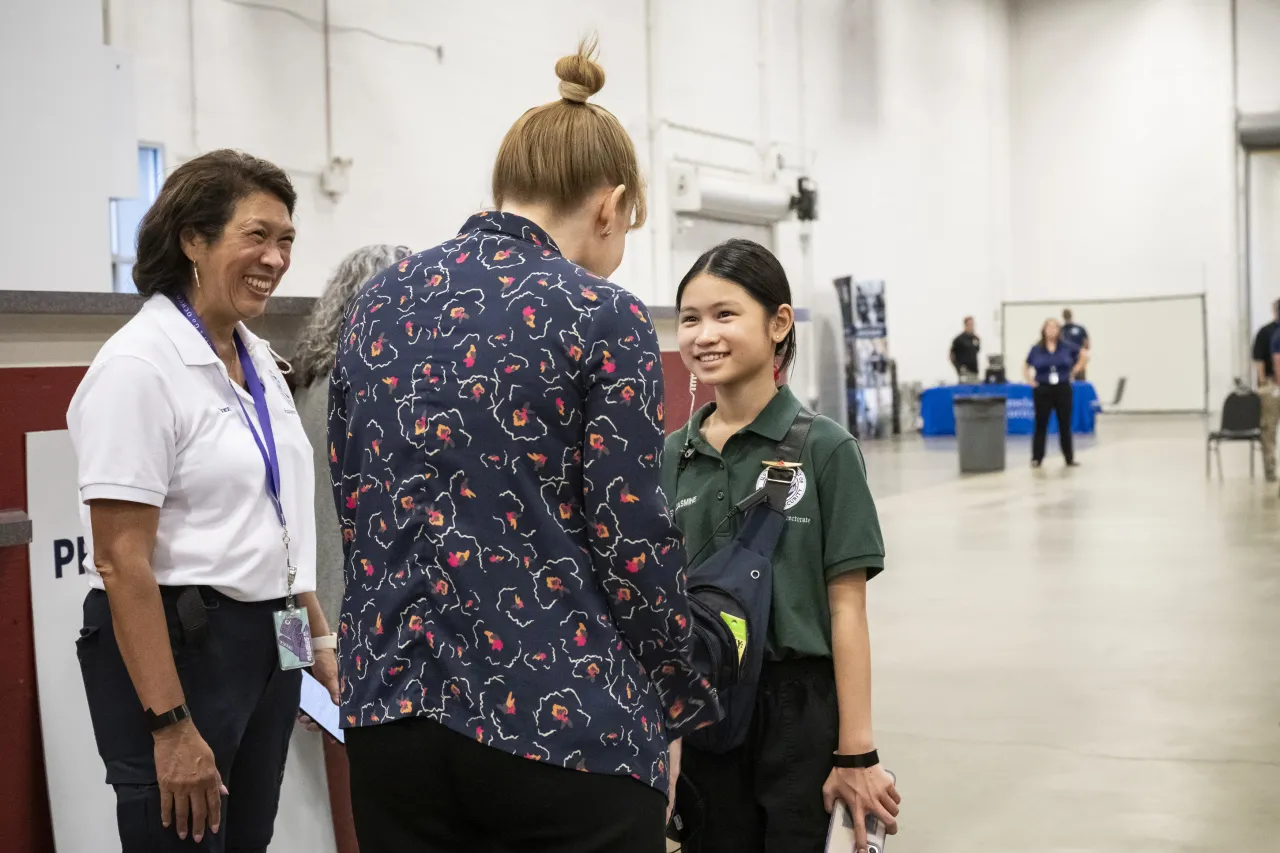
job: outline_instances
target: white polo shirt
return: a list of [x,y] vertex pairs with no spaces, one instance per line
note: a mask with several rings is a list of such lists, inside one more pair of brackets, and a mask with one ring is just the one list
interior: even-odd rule
[[[236,396],[258,429],[257,415],[249,392],[229,383],[227,369],[200,333],[166,296],[151,296],[136,316],[104,344],[75,393],[66,418],[78,460],[81,513],[88,555],[85,566],[94,587],[104,586],[93,565],[93,547],[88,500],[111,499],[147,504],[161,509],[152,568],[161,586],[207,585],[239,601],[264,601],[286,595],[286,562],[282,528],[267,491],[265,466]],[[238,329],[263,382],[277,449],[281,478],[281,499],[289,529],[291,557],[298,570],[293,592],[315,591],[314,469],[311,449],[287,387],[266,342],[239,325]]]

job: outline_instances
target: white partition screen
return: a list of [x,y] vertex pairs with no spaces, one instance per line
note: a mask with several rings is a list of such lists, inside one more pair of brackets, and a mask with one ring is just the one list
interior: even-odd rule
[[1010,378],[1020,381],[1028,350],[1037,342],[1043,322],[1051,316],[1060,320],[1063,307],[1072,308],[1075,322],[1085,327],[1090,337],[1091,351],[1087,375],[1105,406],[1113,400],[1120,378],[1126,381],[1123,398],[1115,410],[1130,412],[1204,412],[1208,408],[1205,297],[1197,295],[1133,299],[1003,303],[1002,333],[1005,362]]

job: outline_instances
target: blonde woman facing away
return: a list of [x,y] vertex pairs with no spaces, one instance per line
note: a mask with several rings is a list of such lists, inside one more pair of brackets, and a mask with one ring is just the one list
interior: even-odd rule
[[681,542],[660,487],[663,423],[660,349],[646,305],[606,279],[620,265],[627,232],[645,220],[645,195],[632,142],[614,115],[588,101],[605,82],[588,49],[557,62],[561,98],[528,111],[510,128],[499,149],[492,182],[497,209],[476,214],[446,241],[383,270],[356,295],[339,344],[331,395],[329,449],[348,583],[340,622],[344,721],[356,826],[361,852],[491,850],[662,853],[672,740],[718,715],[715,693],[691,665]]

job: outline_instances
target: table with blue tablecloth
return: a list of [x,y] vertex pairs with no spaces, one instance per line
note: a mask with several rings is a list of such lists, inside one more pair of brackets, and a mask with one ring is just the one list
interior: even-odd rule
[[[1034,431],[1034,417],[1033,390],[1031,386],[1020,384],[989,384],[947,386],[932,388],[922,392],[920,407],[923,424],[921,432],[926,436],[947,436],[956,434],[953,406],[954,397],[962,395],[990,395],[1006,397],[1007,433],[1011,435],[1031,435]],[[1072,432],[1079,434],[1093,433],[1098,399],[1094,386],[1088,382],[1078,381],[1073,383]],[[1057,433],[1057,415],[1050,415],[1049,434]]]

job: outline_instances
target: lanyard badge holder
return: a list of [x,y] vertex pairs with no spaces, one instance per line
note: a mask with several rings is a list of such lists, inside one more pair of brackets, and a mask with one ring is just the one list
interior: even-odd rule
[[[263,459],[266,475],[268,495],[282,527],[282,539],[285,551],[286,588],[285,609],[273,612],[277,648],[281,670],[300,669],[314,665],[314,652],[308,614],[305,609],[297,609],[292,588],[298,572],[291,559],[289,533],[280,497],[280,470],[272,426],[264,388],[246,348],[238,333],[233,333],[238,356],[262,431],[260,436],[239,394],[228,376],[228,384],[241,409],[246,424]],[[180,295],[171,299],[178,309],[201,334],[216,354],[216,349],[203,325],[188,301]]]
[[286,554],[287,586],[286,604],[285,609],[273,613],[277,647],[281,669],[288,670],[310,667],[314,664],[314,650],[307,611],[296,607],[292,589],[297,570],[292,563],[289,550],[290,541],[287,528],[285,528],[283,538]]

